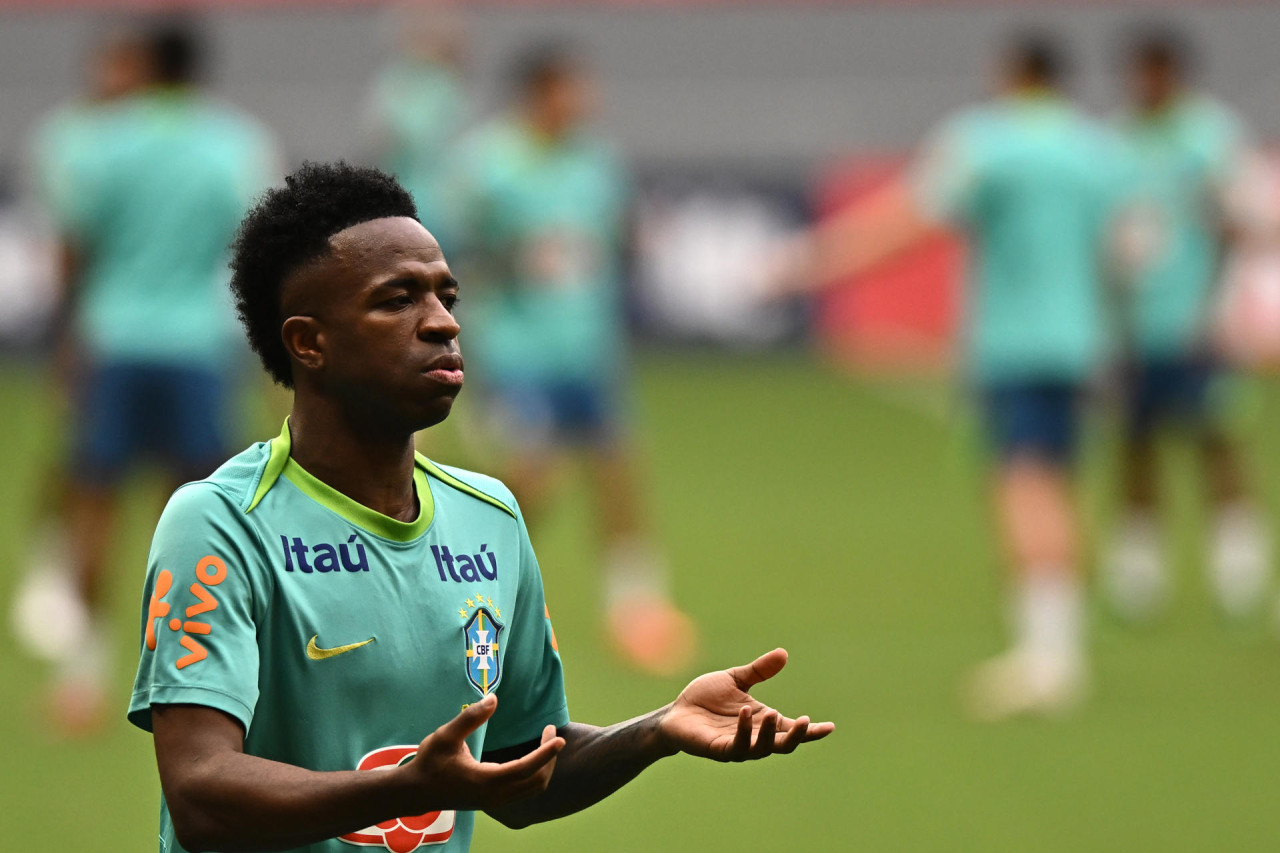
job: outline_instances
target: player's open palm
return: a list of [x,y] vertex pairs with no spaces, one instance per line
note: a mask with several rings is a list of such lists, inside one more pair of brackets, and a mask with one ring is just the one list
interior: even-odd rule
[[470,752],[466,739],[492,716],[497,706],[497,697],[491,694],[467,708],[423,740],[416,755],[404,768],[409,777],[410,787],[422,797],[417,804],[428,810],[444,809],[477,810],[489,809],[541,793],[549,784],[556,757],[565,744],[564,739],[556,735],[554,727],[547,727],[537,748],[517,759],[503,763],[481,762]]
[[753,698],[749,692],[751,687],[776,675],[787,663],[787,653],[782,649],[775,649],[749,664],[700,676],[689,684],[667,711],[661,723],[662,730],[674,747],[687,753],[720,761],[741,761],[757,759],[776,753],[791,753],[802,743],[823,738],[834,730],[833,722],[811,723],[806,715],[792,720]]

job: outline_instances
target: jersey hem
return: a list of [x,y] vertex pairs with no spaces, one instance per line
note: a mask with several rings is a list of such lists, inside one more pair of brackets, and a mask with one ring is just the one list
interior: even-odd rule
[[527,731],[528,735],[507,739],[491,744],[490,739],[486,734],[484,748],[486,752],[506,749],[522,745],[538,739],[546,725],[553,725],[559,728],[566,725],[571,721],[568,711],[568,705],[566,701],[556,710],[540,717],[537,722],[522,721],[517,731],[524,735]]

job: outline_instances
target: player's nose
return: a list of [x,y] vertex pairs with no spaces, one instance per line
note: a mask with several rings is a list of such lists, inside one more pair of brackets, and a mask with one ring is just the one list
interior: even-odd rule
[[460,325],[454,316],[436,296],[430,296],[425,300],[424,307],[418,328],[418,336],[423,339],[456,338],[460,333]]

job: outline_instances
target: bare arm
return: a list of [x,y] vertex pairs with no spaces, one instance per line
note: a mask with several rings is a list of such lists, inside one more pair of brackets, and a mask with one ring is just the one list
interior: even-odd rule
[[498,702],[493,696],[474,704],[427,737],[410,763],[385,772],[320,772],[244,754],[242,726],[231,717],[211,708],[186,705],[153,706],[152,717],[161,784],[180,843],[189,850],[260,851],[288,849],[358,830],[389,819],[440,809],[494,809],[545,790],[563,742],[548,726],[539,745],[516,760],[499,764],[477,762],[464,740],[491,716]]
[[[789,719],[751,697],[747,691],[754,685],[777,674],[786,663],[787,653],[780,648],[759,658],[751,664],[701,676],[684,689],[675,702],[642,716],[604,728],[572,723],[558,730],[566,745],[556,762],[556,770],[547,789],[536,796],[485,811],[509,827],[518,828],[561,817],[588,807],[615,792],[656,761],[681,752],[720,761],[745,761],[793,751],[802,743],[823,738],[835,729],[832,723],[811,724],[808,717]],[[531,744],[484,755],[486,760],[509,761],[537,745]]]
[[860,274],[890,259],[940,230],[938,225],[926,216],[915,201],[906,180],[898,179],[788,242],[773,260],[771,275],[780,296],[818,291],[841,279]]

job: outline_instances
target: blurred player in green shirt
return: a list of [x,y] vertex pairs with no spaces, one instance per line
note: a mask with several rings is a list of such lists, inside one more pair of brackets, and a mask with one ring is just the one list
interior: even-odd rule
[[144,36],[149,85],[136,93],[101,106],[47,163],[48,199],[69,258],[64,300],[65,332],[76,357],[74,434],[68,519],[78,593],[89,618],[63,659],[57,676],[56,707],[70,727],[91,723],[101,705],[109,642],[98,618],[119,493],[123,481],[140,457],[152,454],[178,483],[211,470],[225,454],[230,372],[243,355],[226,290],[226,247],[249,201],[269,181],[273,157],[266,134],[255,122],[200,94],[194,87],[201,57],[197,36],[183,25],[161,25]]
[[629,237],[629,178],[615,151],[587,126],[596,94],[579,56],[562,46],[535,47],[518,65],[516,106],[463,141],[458,169],[458,208],[465,213],[464,243],[477,283],[464,311],[475,321],[467,343],[480,358],[488,422],[500,428],[498,439],[511,452],[510,480],[534,518],[547,502],[557,477],[573,456],[585,457],[606,552],[604,581],[608,625],[618,650],[642,669],[664,673],[681,672],[694,657],[695,636],[691,621],[669,602],[665,568],[642,520],[631,441],[626,430],[627,332],[623,304],[623,253]]
[[1190,47],[1177,32],[1152,28],[1133,37],[1126,58],[1133,107],[1118,125],[1126,153],[1126,191],[1131,199],[1121,232],[1125,258],[1124,319],[1127,336],[1125,513],[1104,566],[1104,581],[1112,601],[1122,613],[1134,617],[1150,616],[1166,600],[1168,580],[1156,511],[1157,486],[1155,436],[1161,427],[1180,427],[1191,433],[1208,484],[1213,514],[1208,565],[1210,583],[1225,614],[1240,616],[1259,605],[1269,585],[1271,550],[1268,531],[1260,512],[1248,499],[1238,454],[1222,420],[1221,397],[1223,370],[1212,340],[1214,297],[1233,226],[1229,212],[1228,193],[1241,176],[1248,147],[1241,122],[1225,106],[1189,88]]
[[[76,192],[72,168],[94,149],[103,119],[114,105],[151,84],[150,50],[143,34],[130,28],[109,31],[88,55],[85,90],[80,96],[54,109],[33,132],[29,146],[28,188],[39,231],[47,241],[55,274],[54,286],[64,288],[71,283],[76,260],[70,246],[61,240],[56,223],[60,212],[69,209]],[[69,657],[80,643],[87,619],[78,589],[67,540],[66,519],[72,475],[66,464],[66,451],[60,451],[52,461],[40,482],[37,499],[44,521],[31,537],[28,568],[14,595],[12,616],[16,638],[36,657],[55,662]],[[76,416],[76,342],[65,332],[66,316],[53,317],[51,380],[59,419],[68,433]],[[64,292],[52,294],[64,315],[69,306]]]
[[448,153],[456,141],[469,112],[460,71],[466,44],[460,19],[446,9],[399,9],[393,18],[396,29],[395,37],[400,45],[399,55],[377,75],[370,98],[371,128],[376,159],[380,166],[395,176],[413,194],[424,222],[428,222],[443,246],[450,247],[454,238],[454,217],[446,200]]
[[1060,88],[1064,71],[1060,47],[1052,39],[1031,35],[1013,45],[1002,68],[1002,93],[989,103],[966,110],[942,124],[907,178],[833,220],[802,242],[817,264],[815,283],[837,279],[862,270],[910,246],[940,225],[960,229],[969,241],[969,274],[965,332],[966,374],[979,399],[997,463],[994,494],[1001,536],[1014,567],[1011,622],[1014,636],[1013,649],[979,669],[970,685],[971,711],[985,718],[1064,711],[1081,697],[1086,678],[1082,577],[1071,481],[1080,392],[1103,363],[1108,348],[1102,286],[1114,183],[1114,147],[1103,130],[1068,101]]
[[787,654],[779,648],[745,666],[702,675],[664,708],[606,728],[570,722],[560,658],[538,566],[519,507],[500,481],[436,464],[414,452],[414,434],[446,419],[465,382],[459,323],[453,313],[461,287],[434,237],[418,222],[412,197],[385,173],[337,164],[306,164],[263,198],[247,217],[235,244],[233,290],[249,339],[271,377],[294,392],[291,413],[278,438],[255,444],[173,495],[156,529],[143,593],[139,669],[129,710],[130,721],[153,734],[162,792],[160,852],[227,850],[338,853],[360,847],[407,853],[426,847],[468,851],[477,810],[515,829],[572,814],[607,797],[658,760],[683,752],[725,762],[762,758],[829,735],[834,725],[784,717],[746,692],[781,671]]

